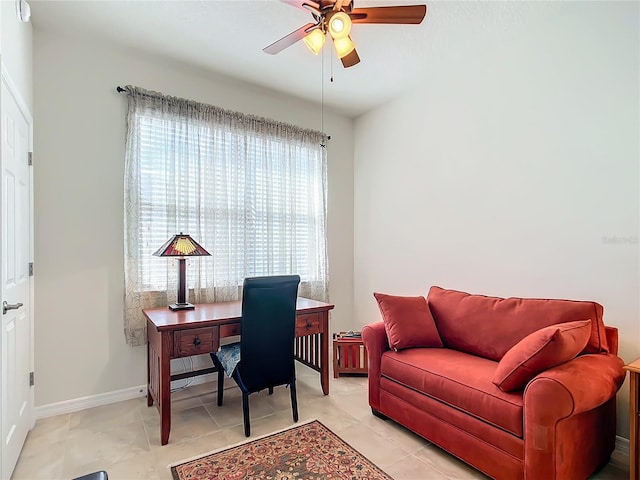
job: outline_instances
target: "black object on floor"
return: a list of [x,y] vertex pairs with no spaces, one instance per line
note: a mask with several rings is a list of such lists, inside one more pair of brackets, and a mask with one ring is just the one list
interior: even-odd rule
[[99,472],[95,472],[72,479],[73,480],[108,480],[108,476],[106,471],[97,471]]

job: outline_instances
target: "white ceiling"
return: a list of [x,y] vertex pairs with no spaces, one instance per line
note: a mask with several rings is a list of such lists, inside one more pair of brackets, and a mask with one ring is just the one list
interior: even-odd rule
[[389,100],[404,90],[417,86],[444,52],[454,53],[455,45],[461,34],[467,39],[471,30],[496,31],[496,22],[514,20],[513,3],[495,2],[426,2],[418,0],[354,0],[355,7],[427,3],[427,16],[421,25],[353,25],[352,36],[362,63],[345,70],[326,44],[321,56],[315,56],[300,42],[274,56],[263,53],[262,48],[314,19],[310,13],[277,0],[133,1],[69,1],[31,0],[32,20],[35,28],[56,28],[68,32],[95,35],[126,46],[175,59],[316,102],[323,98],[325,105],[347,115],[355,117]]

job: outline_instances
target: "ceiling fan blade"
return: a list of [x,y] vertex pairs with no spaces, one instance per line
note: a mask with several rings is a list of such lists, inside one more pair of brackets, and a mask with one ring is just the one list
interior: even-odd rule
[[367,23],[390,24],[420,24],[425,17],[427,9],[426,5],[407,5],[405,6],[394,6],[359,8],[354,8],[349,14],[353,23]]
[[312,0],[280,0],[280,1],[289,5],[293,7],[298,8],[307,12],[310,12],[315,15],[319,16],[321,15],[320,4]]
[[350,52],[350,53],[343,57],[341,59],[344,68],[347,68],[355,65],[359,63],[360,59],[358,55],[356,50],[355,49]]
[[320,27],[317,24],[309,23],[280,39],[268,46],[263,49],[264,52],[272,55],[278,53],[302,39],[310,32]]
[[351,1],[352,0],[335,0],[334,6],[333,7],[333,11],[340,11],[343,7],[347,7]]
[[313,0],[279,0],[282,2],[294,7],[306,10],[309,6],[316,10],[320,10],[320,4]]

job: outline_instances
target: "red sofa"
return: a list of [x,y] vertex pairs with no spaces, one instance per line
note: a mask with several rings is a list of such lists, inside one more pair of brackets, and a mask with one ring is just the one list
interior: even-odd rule
[[[623,361],[617,356],[618,340],[617,329],[605,326],[602,319],[603,307],[594,302],[545,299],[496,298],[431,287],[426,302],[441,340],[441,347],[413,347],[394,350],[389,345],[390,325],[381,304],[384,321],[365,326],[362,335],[369,357],[369,403],[375,416],[392,419],[495,479],[560,480],[584,479],[607,462],[614,448],[616,423],[616,394],[624,380]],[[589,332],[583,337],[586,344],[574,358],[536,374],[520,388],[505,391],[494,382],[508,355],[518,364],[519,372],[526,366],[516,352],[521,346],[538,348],[531,339],[544,331],[557,332],[560,325],[586,324]],[[406,309],[401,311],[401,316],[411,317]]]

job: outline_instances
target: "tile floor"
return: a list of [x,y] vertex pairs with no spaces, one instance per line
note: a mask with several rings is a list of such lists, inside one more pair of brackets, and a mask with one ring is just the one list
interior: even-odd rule
[[[215,383],[194,385],[172,393],[172,427],[169,445],[159,445],[159,415],[155,407],[147,408],[145,398],[140,398],[39,420],[29,435],[13,475],[12,480],[66,480],[97,470],[107,470],[110,480],[171,480],[169,464],[244,441],[240,394],[233,381],[227,380],[223,407],[216,406]],[[367,379],[360,377],[331,378],[330,396],[322,395],[318,373],[298,365],[298,397],[300,421],[316,418],[397,480],[450,479],[487,479],[483,475],[431,444],[391,421],[384,421],[372,416],[367,401]],[[264,392],[250,396],[252,437],[261,436],[293,425],[288,390],[280,386],[271,397]],[[617,480],[628,479],[629,474],[610,463],[592,478],[600,480]]]

